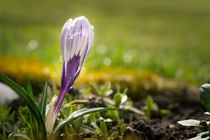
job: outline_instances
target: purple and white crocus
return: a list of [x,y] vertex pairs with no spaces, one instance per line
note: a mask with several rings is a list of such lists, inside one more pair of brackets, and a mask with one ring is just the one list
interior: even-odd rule
[[89,52],[93,45],[94,35],[93,27],[92,26],[86,17],[82,16],[82,17],[75,18],[74,20],[70,19],[64,24],[61,34],[61,46],[63,62],[63,67],[62,71],[61,84],[60,94],[57,100],[55,107],[55,111],[57,112],[59,111],[65,96],[67,92],[71,89],[81,70],[83,64]]
[[61,32],[61,45],[63,64],[61,80],[61,87],[59,96],[55,100],[55,97],[51,102],[51,104],[47,115],[47,119],[49,114],[50,120],[47,120],[46,121],[46,127],[49,134],[52,131],[56,117],[62,105],[65,96],[72,87],[80,72],[83,64],[87,56],[93,45],[94,35],[93,27],[90,23],[86,17],[82,16],[74,19],[70,19],[65,23]]

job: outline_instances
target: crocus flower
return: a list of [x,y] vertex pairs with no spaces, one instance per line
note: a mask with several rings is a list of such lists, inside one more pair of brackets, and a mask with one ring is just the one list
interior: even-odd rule
[[81,17],[75,18],[74,20],[70,19],[64,24],[61,34],[61,46],[63,62],[62,76],[61,81],[61,85],[60,94],[57,100],[55,110],[56,111],[58,112],[61,106],[63,101],[66,94],[72,87],[81,70],[83,64],[89,52],[93,45],[94,35],[93,28],[88,20],[88,19],[83,16]]
[[93,27],[92,27],[90,23],[86,17],[82,16],[74,19],[70,19],[65,23],[61,32],[61,45],[63,64],[61,80],[61,86],[60,93],[57,99],[53,99],[50,104],[50,108],[47,114],[46,124],[46,128],[49,134],[50,133],[51,133],[57,114],[59,111],[63,102],[65,96],[72,87],[80,72],[83,64],[87,56],[93,45],[94,35]]

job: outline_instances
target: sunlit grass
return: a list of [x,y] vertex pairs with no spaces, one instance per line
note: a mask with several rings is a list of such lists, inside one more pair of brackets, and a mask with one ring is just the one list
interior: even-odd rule
[[[129,88],[129,94],[134,97],[135,96],[144,96],[146,92],[153,94],[161,91],[165,89],[173,89],[177,87],[183,86],[183,83],[178,83],[172,80],[164,78],[157,74],[153,72],[127,69],[115,68],[116,69],[110,68],[104,68],[100,70],[91,70],[83,67],[80,75],[78,79],[75,84],[75,87],[89,88],[95,84],[102,84],[108,82],[117,84],[124,88],[127,87]],[[43,84],[45,80],[50,83],[54,83],[58,86],[60,86],[61,69],[59,69],[51,65],[42,63],[39,61],[31,59],[25,60],[18,58],[0,58],[0,65],[5,67],[0,68],[0,72],[10,76],[15,80],[22,84],[26,77],[31,80],[32,84],[38,84],[36,83]],[[141,89],[141,92],[138,91]],[[9,67],[7,66],[9,63]]]

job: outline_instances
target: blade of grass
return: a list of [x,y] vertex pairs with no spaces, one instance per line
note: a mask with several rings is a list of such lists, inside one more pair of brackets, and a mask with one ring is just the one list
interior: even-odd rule
[[34,101],[30,96],[26,90],[25,90],[15,82],[5,75],[4,74],[0,74],[0,80],[4,83],[11,87],[24,101],[29,108],[30,111],[32,112],[36,119],[42,135],[43,135],[43,139],[46,139],[46,133],[45,124],[41,114],[39,110],[39,109]]
[[[29,120],[31,127],[33,133],[34,139],[38,139],[38,128],[37,123],[35,118],[29,108]],[[24,87],[27,92],[32,99],[34,100],[33,90],[30,82],[28,78],[27,77],[24,81]]]
[[25,90],[29,93],[30,97],[34,100],[33,90],[30,82],[28,78],[27,77],[24,81],[24,86]]
[[62,128],[68,123],[78,118],[79,117],[92,113],[97,112],[112,110],[120,110],[117,108],[110,108],[98,107],[96,108],[85,108],[78,110],[74,112],[70,115],[63,121],[57,125],[57,126],[54,130],[53,132],[54,134]]
[[107,127],[105,122],[104,121],[103,119],[100,123],[100,127],[102,135],[102,136],[106,138],[108,136],[107,131]]
[[41,101],[39,105],[39,109],[42,116],[43,120],[45,120],[46,106],[47,102],[47,95],[48,89],[47,91],[48,86],[47,82],[46,82],[42,92],[42,96]]
[[38,128],[36,119],[31,111],[29,109],[29,117],[30,125],[31,125],[34,138],[34,139],[38,139]]
[[[10,139],[12,139],[13,136],[15,140],[17,137],[17,140],[19,136],[20,139],[31,140],[27,135],[23,134],[16,133],[12,133],[7,137]],[[15,139],[15,137],[16,137],[16,138]]]

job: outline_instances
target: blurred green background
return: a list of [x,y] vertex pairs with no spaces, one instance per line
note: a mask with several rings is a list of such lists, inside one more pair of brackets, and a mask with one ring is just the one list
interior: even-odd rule
[[[60,34],[61,29],[65,21],[69,18],[73,18],[83,15],[87,17],[94,26],[95,34],[95,40],[94,47],[85,65],[87,69],[94,70],[104,70],[104,72],[114,69],[121,69],[126,71],[132,69],[137,71],[142,70],[154,72],[166,77],[200,85],[202,83],[210,81],[210,0],[179,0],[175,1],[169,0],[80,0],[58,0],[44,1],[38,0],[34,1],[30,0],[0,0],[0,56],[2,61],[7,58],[16,59],[36,60],[40,62],[51,66],[59,70],[61,69]],[[10,67],[10,62],[5,65],[1,64],[0,69],[4,69],[6,67]]]

